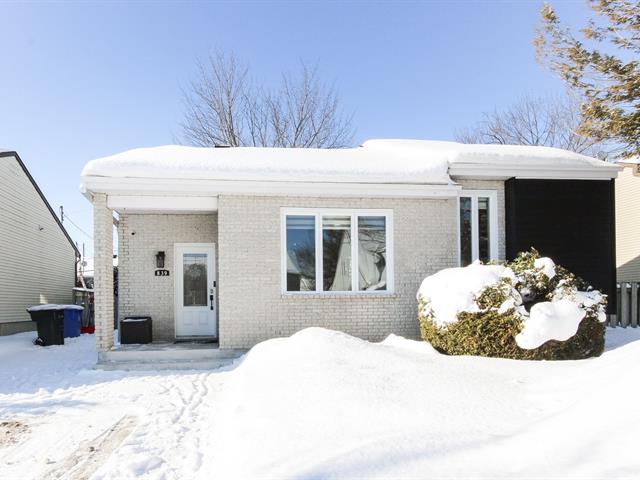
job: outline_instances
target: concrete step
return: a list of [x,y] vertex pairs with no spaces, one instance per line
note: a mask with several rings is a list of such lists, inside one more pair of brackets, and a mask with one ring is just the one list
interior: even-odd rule
[[145,371],[164,370],[216,369],[230,364],[244,354],[247,350],[227,349],[221,349],[203,345],[194,345],[190,346],[169,344],[165,345],[151,345],[119,346],[109,351],[99,353],[96,368],[106,370],[140,370]]
[[100,361],[107,361],[187,361],[206,360],[229,359],[237,358],[246,352],[243,350],[238,350],[210,348],[203,348],[191,349],[183,348],[173,349],[168,348],[164,349],[145,350],[141,349],[116,349],[109,351],[100,353]]
[[214,370],[226,367],[232,365],[236,358],[227,358],[229,359],[206,360],[182,361],[154,361],[150,362],[142,361],[99,361],[96,365],[96,369],[114,371],[155,371],[178,370]]

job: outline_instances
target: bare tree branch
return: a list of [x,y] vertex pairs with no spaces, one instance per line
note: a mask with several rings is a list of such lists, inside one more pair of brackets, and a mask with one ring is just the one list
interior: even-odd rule
[[298,75],[284,74],[278,88],[271,90],[255,84],[249,79],[247,67],[239,63],[234,56],[218,53],[208,57],[207,62],[198,62],[198,76],[183,93],[184,119],[180,124],[182,129],[182,140],[186,143],[201,146],[227,145],[232,146],[259,146],[321,148],[338,148],[351,146],[354,133],[351,116],[345,116],[340,108],[340,100],[334,85],[327,86],[320,82],[317,69],[302,64]]
[[546,97],[524,97],[511,107],[502,111],[495,110],[490,113],[484,113],[483,118],[478,124],[470,128],[462,129],[456,132],[456,140],[465,143],[476,143],[499,144],[545,146],[561,148],[592,156],[602,156],[605,147],[594,139],[582,135],[578,133],[581,122],[580,105],[579,101],[571,97],[562,97],[548,96]]

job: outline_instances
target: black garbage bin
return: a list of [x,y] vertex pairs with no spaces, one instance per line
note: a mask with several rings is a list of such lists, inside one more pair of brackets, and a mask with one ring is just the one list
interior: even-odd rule
[[55,345],[64,345],[64,308],[52,308],[48,305],[39,305],[27,309],[33,321],[37,322],[37,329],[38,337],[34,343],[42,346]]
[[152,318],[149,316],[128,316],[120,321],[120,327],[119,331],[121,344],[146,344],[152,342]]

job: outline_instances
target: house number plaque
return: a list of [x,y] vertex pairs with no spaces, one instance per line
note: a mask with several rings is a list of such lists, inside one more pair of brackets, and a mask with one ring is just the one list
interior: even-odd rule
[[169,270],[163,269],[159,269],[155,270],[155,276],[169,276]]

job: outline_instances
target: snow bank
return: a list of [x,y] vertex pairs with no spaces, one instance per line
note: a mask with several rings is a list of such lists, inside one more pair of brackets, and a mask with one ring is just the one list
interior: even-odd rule
[[480,311],[475,301],[476,296],[486,288],[498,284],[502,278],[514,278],[513,272],[510,268],[499,265],[490,265],[472,264],[466,267],[445,269],[424,279],[419,289],[417,296],[418,300],[422,299],[426,304],[425,308],[430,309],[433,316],[433,320],[437,325],[442,326],[457,321],[457,314],[461,312],[475,312]]
[[404,350],[416,353],[430,355],[440,355],[440,353],[427,342],[407,339],[397,335],[391,334],[379,344],[381,345]]
[[585,312],[578,304],[569,300],[566,299],[552,302],[541,302],[534,305],[531,309],[529,317],[524,324],[524,328],[516,337],[516,342],[522,349],[532,349],[537,348],[550,340],[554,340],[565,341],[572,337],[577,332],[580,322],[585,317]]
[[[215,471],[220,478],[249,480],[269,478],[310,479],[522,478],[581,477],[623,478],[640,465],[633,441],[628,447],[614,440],[618,435],[631,439],[636,433],[640,413],[616,408],[606,416],[598,415],[604,398],[638,392],[638,382],[629,381],[633,373],[628,371],[627,380],[618,382],[620,357],[640,359],[640,342],[609,361],[606,355],[591,362],[516,362],[480,357],[451,357],[412,349],[410,341],[393,336],[380,343],[371,343],[337,332],[316,328],[304,330],[288,338],[270,340],[257,345],[235,370],[212,413],[223,422],[210,430],[212,441],[205,446],[211,452],[201,471]],[[609,385],[614,389],[593,395],[593,389]],[[587,447],[591,453],[586,458],[582,453]]]
[[374,479],[463,478],[467,479],[596,478],[615,480],[637,478],[640,468],[637,441],[640,412],[637,408],[610,408],[602,415],[602,406],[611,404],[611,399],[640,399],[640,384],[634,369],[620,366],[640,364],[640,329],[608,329],[606,351],[600,358],[571,362],[508,361],[501,359],[438,355],[426,344],[392,336],[377,344],[327,330],[313,329],[258,345],[234,371],[110,372],[91,370],[96,358],[94,335],[69,339],[63,346],[35,347],[32,332],[0,337],[0,420],[19,421],[30,427],[19,443],[0,447],[0,476],[4,479],[34,480],[52,477],[47,471],[73,473],[65,459],[76,454],[80,460],[90,459],[92,440],[104,438],[123,416],[135,416],[139,422],[131,434],[112,451],[102,451],[108,461],[84,475],[94,480],[177,479]]
[[[497,413],[503,407],[509,408],[492,385],[480,382],[467,375],[464,382],[452,372],[450,362],[427,345],[393,336],[380,343],[371,343],[339,332],[310,327],[288,338],[268,340],[254,347],[234,373],[215,412],[223,422],[216,432],[219,441],[211,445],[217,474],[226,479],[289,478],[369,478],[380,475],[397,478],[392,472],[409,463],[404,454],[419,448],[427,455],[429,451],[442,451],[466,436],[483,428],[489,411]],[[461,408],[467,397],[459,394],[462,389],[478,388],[491,399],[470,408]],[[510,381],[498,374],[498,384]],[[460,425],[467,422],[470,428],[461,430]]]

